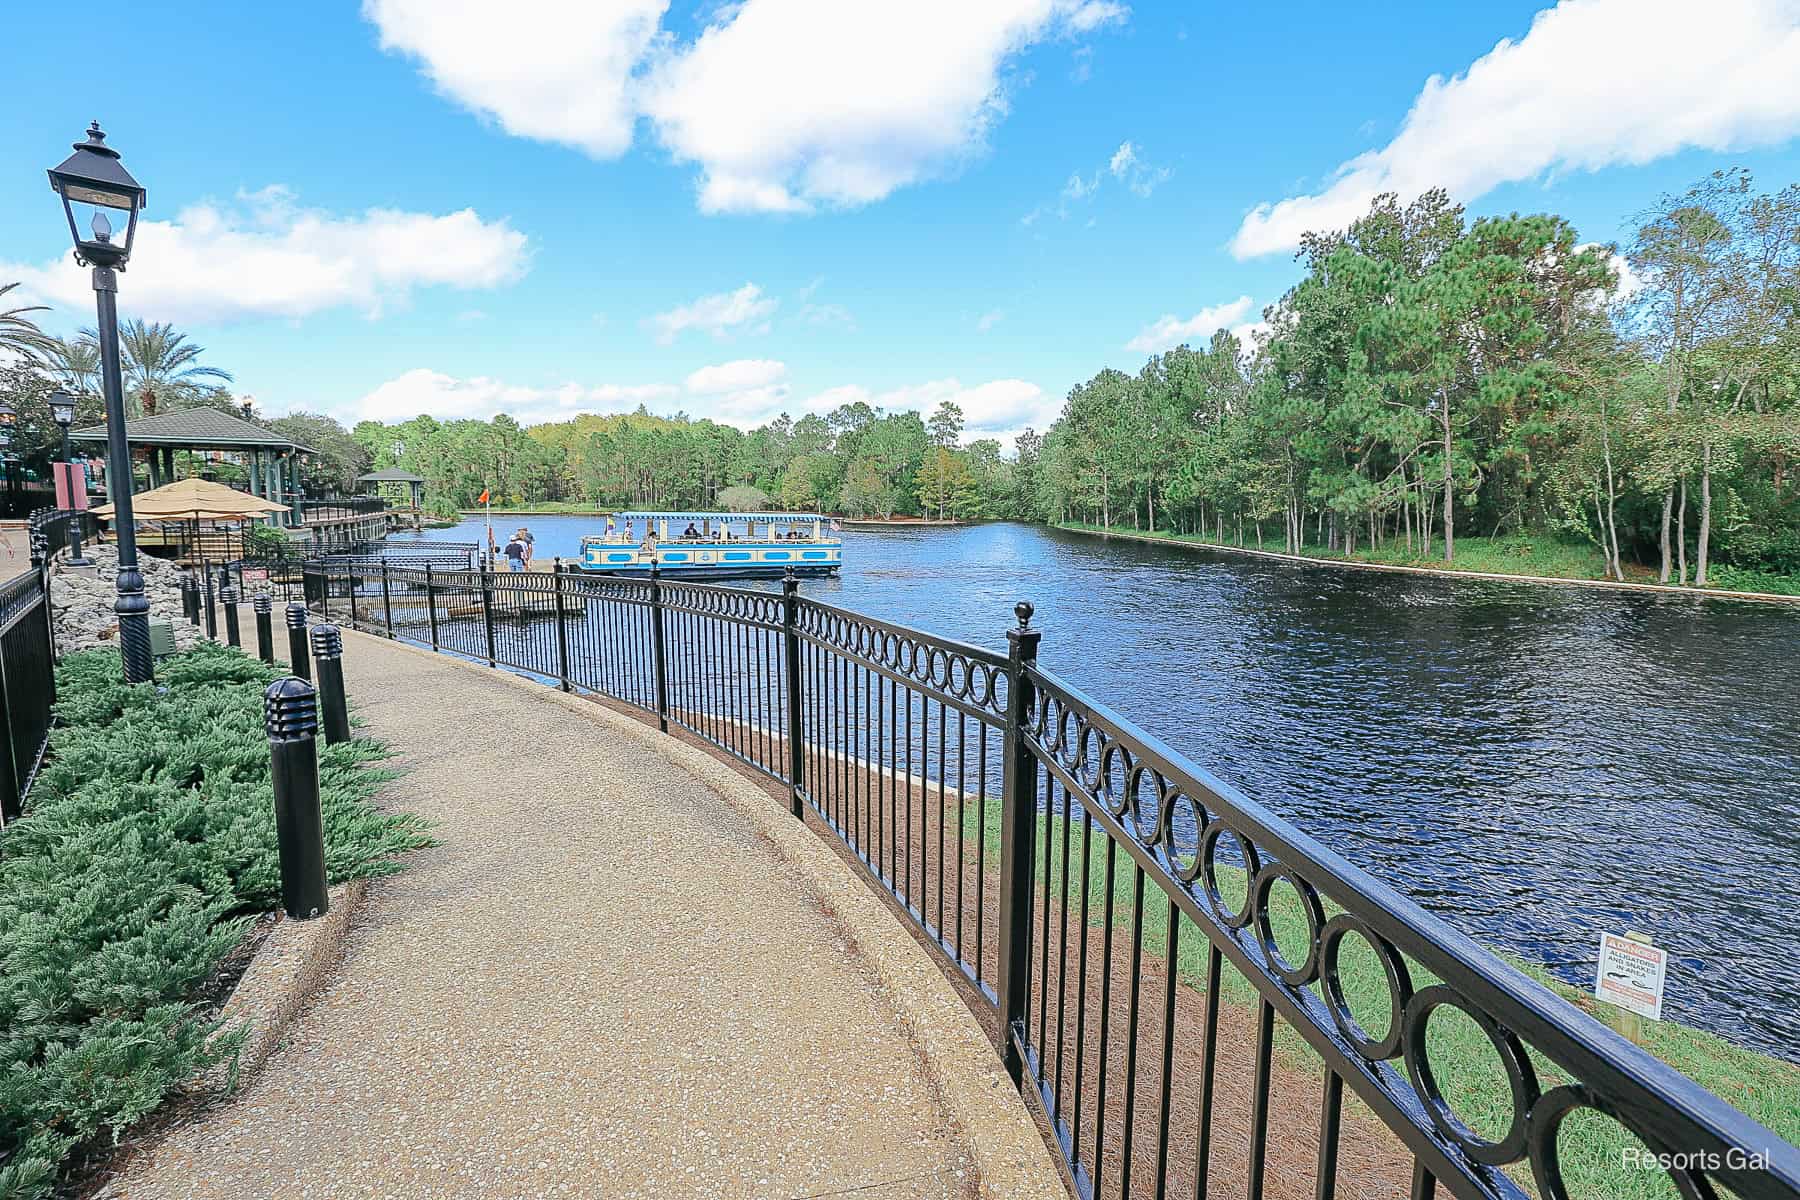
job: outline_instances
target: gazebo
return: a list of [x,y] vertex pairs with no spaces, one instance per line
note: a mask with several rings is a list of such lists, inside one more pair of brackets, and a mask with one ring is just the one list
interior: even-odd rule
[[421,476],[396,468],[386,468],[361,475],[357,479],[358,484],[365,485],[370,494],[378,494],[382,484],[408,484],[414,527],[418,527],[421,522],[422,491],[425,479]]
[[[261,496],[288,509],[288,525],[301,524],[300,458],[317,451],[243,418],[216,409],[198,408],[127,420],[127,442],[134,455],[140,449],[147,451],[151,488],[174,481],[175,450],[231,452],[243,456],[247,466],[251,494]],[[107,426],[99,425],[70,432],[71,442],[106,443]]]

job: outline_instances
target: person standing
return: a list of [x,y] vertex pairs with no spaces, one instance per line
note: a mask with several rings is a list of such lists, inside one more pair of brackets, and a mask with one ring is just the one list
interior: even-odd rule
[[527,544],[516,534],[508,542],[503,550],[510,572],[520,572],[524,570],[528,552]]
[[524,554],[524,562],[529,565],[534,555],[535,539],[527,527],[521,526],[513,536],[524,544],[525,549]]

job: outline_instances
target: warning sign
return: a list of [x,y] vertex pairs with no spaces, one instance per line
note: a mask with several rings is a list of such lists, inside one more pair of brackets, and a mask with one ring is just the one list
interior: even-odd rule
[[1627,1011],[1660,1021],[1668,952],[1632,937],[1606,933],[1601,936],[1595,996]]

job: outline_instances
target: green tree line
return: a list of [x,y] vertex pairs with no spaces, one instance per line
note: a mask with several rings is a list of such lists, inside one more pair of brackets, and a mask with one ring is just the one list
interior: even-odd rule
[[1723,172],[1657,202],[1624,248],[1580,244],[1568,221],[1548,214],[1469,219],[1438,190],[1404,206],[1387,194],[1344,232],[1308,236],[1298,256],[1306,274],[1265,316],[1269,332],[1248,347],[1229,332],[1155,356],[1135,375],[1108,368],[1070,390],[1062,416],[1041,440],[1021,439],[1018,462],[1026,514],[1046,520],[1200,534],[1222,541],[1346,553],[1393,548],[1454,563],[1458,537],[1532,533],[1590,541],[1616,579],[1632,565],[1666,582],[1709,584],[1720,561],[1775,574],[1800,573],[1800,330],[1800,186],[1759,195],[1745,172]]

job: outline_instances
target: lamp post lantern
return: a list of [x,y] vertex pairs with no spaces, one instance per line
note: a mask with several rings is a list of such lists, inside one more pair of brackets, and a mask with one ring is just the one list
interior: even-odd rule
[[[148,616],[150,607],[138,563],[132,507],[132,468],[123,401],[116,305],[117,273],[125,268],[147,192],[123,167],[118,151],[105,144],[105,135],[96,122],[89,125],[86,141],[73,144],[74,153],[48,173],[50,185],[62,200],[77,263],[92,267],[92,284],[96,297],[108,439],[108,493],[113,505],[119,563],[114,610],[118,617],[125,680],[131,684],[153,679]],[[110,212],[124,215],[126,226],[123,242],[114,241]],[[77,223],[77,211],[87,217],[92,238],[83,238]]]
[[68,523],[68,536],[69,564],[73,566],[86,566],[92,563],[84,557],[81,541],[81,512],[74,510],[75,498],[74,483],[75,465],[71,456],[70,441],[70,430],[76,409],[76,400],[66,392],[59,389],[51,394],[48,401],[52,416],[61,430],[61,459],[66,468],[66,483],[72,515]]

